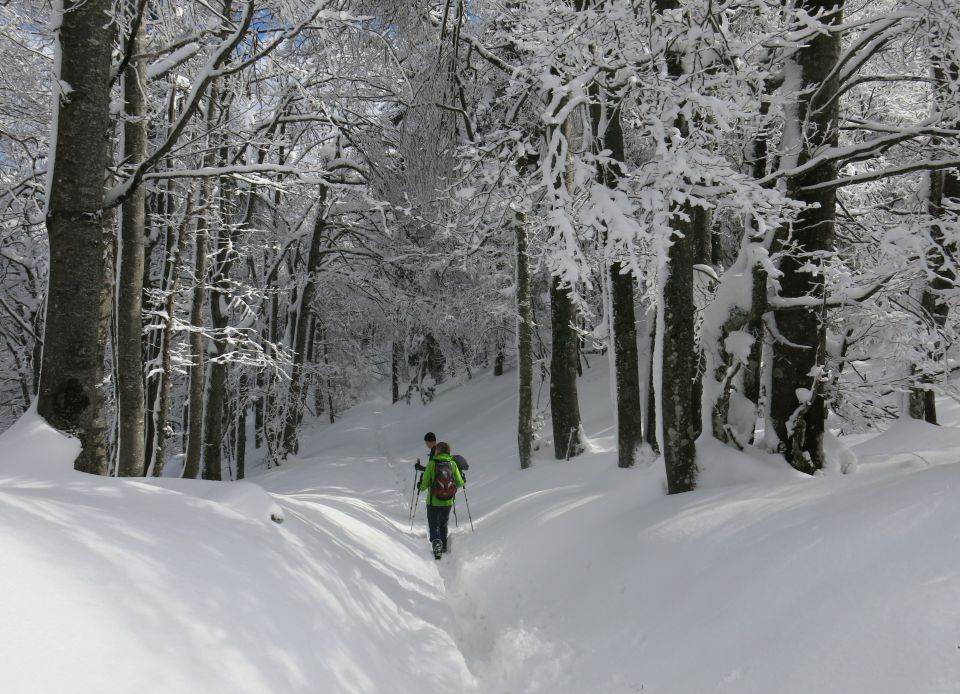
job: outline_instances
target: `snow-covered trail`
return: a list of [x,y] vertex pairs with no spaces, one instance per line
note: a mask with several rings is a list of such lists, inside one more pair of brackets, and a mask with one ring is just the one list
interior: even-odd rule
[[[470,527],[462,492],[457,499],[458,522],[451,514],[450,527],[452,552],[439,561],[434,560],[428,543],[424,502],[421,494],[411,527],[410,504],[415,499],[413,462],[419,450],[397,451],[383,432],[391,427],[381,411],[374,410],[370,427],[346,428],[344,433],[354,435],[347,454],[336,445],[324,448],[323,452],[301,457],[298,462],[257,478],[283,510],[288,523],[301,525],[313,534],[325,536],[350,555],[350,562],[370,568],[363,578],[387,599],[394,599],[399,587],[412,597],[395,610],[397,637],[413,643],[422,660],[414,668],[422,683],[417,692],[480,692],[498,694],[502,691],[474,675],[475,666],[486,673],[487,667],[468,646],[476,640],[473,635],[483,625],[471,595],[461,589],[459,547]],[[446,655],[438,664],[422,646],[425,624],[432,630],[431,640],[441,643]],[[451,690],[447,681],[430,670],[449,666],[450,659],[462,668],[456,688]],[[410,632],[402,635],[404,621]],[[425,461],[426,447],[419,457]]]

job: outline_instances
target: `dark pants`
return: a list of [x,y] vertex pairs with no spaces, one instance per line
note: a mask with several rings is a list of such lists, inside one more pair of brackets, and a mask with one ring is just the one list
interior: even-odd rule
[[447,526],[452,506],[436,506],[427,504],[427,517],[431,544],[436,540],[440,540],[445,548],[447,544],[448,527]]

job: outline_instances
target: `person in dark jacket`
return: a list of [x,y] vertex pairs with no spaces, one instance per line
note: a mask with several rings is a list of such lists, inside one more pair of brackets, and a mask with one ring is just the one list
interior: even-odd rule
[[[432,432],[427,432],[424,436],[424,443],[429,449],[428,460],[435,455],[435,450],[437,443],[436,435]],[[420,459],[418,458],[415,465],[415,470],[422,472],[426,469],[420,462]]]
[[434,453],[429,460],[422,475],[419,487],[421,492],[427,492],[426,503],[430,542],[436,559],[440,559],[442,553],[448,551],[448,519],[454,502],[454,498],[444,499],[434,498],[434,481],[436,474],[437,466],[439,462],[449,463],[452,469],[455,484],[458,488],[462,488],[465,482],[455,460],[450,454],[450,445],[445,442],[437,442],[434,448]]

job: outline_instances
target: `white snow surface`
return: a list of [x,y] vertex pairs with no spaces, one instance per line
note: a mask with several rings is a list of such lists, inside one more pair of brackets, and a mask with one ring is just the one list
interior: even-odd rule
[[[743,454],[714,443],[700,445],[701,489],[666,497],[661,461],[629,470],[616,468],[605,359],[595,357],[579,386],[589,453],[569,462],[552,461],[546,440],[530,470],[520,472],[515,449],[515,378],[480,375],[462,386],[447,386],[429,406],[368,402],[349,411],[334,425],[317,424],[303,437],[300,458],[242,483],[99,478],[70,469],[78,446],[30,413],[0,437],[0,691],[5,694],[204,693],[399,693],[743,693],[943,694],[960,692],[960,430],[902,421],[874,439],[857,438],[855,474],[802,476],[771,455]],[[426,453],[421,436],[430,429],[467,458],[471,532],[465,497],[459,497],[450,554],[435,562],[427,547],[423,500],[411,532],[408,518],[415,458]]]

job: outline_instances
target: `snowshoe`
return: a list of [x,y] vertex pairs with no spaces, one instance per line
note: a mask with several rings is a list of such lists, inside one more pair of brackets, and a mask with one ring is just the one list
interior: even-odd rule
[[436,560],[440,560],[442,555],[443,547],[443,543],[439,540],[435,540],[432,544],[433,553]]

